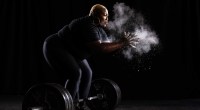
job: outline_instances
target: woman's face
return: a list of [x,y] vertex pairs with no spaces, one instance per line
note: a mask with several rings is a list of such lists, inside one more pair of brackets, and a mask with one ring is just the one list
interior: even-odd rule
[[107,27],[108,23],[108,10],[107,9],[101,13],[99,17],[100,21],[100,26],[105,27]]

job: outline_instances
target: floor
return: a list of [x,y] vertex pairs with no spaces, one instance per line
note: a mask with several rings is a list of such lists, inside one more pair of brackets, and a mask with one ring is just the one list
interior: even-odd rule
[[[178,100],[122,100],[121,102],[116,109],[117,110],[200,110],[200,99],[180,99]],[[21,110],[21,106],[23,98],[22,96],[14,96],[8,95],[10,96],[1,96],[0,99],[0,110]]]
[[0,96],[0,110],[21,110],[21,106],[23,98],[22,96],[14,95],[3,95],[5,96]]
[[116,110],[200,110],[200,100],[198,99],[183,99],[185,100],[181,99],[183,100],[137,100],[131,101],[133,100],[126,101],[122,101],[122,103],[120,104]]

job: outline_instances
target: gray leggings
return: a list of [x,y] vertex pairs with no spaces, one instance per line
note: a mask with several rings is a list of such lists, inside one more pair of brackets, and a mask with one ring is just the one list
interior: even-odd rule
[[59,83],[60,83],[63,85],[65,85],[66,80],[68,80],[67,86],[66,87],[69,92],[74,100],[78,98],[87,98],[89,93],[92,79],[92,71],[86,59],[80,60],[81,59],[76,59],[72,54],[61,46],[59,41],[55,36],[57,35],[51,35],[50,37],[45,40],[43,47],[43,52],[45,59],[52,69],[56,71],[55,72],[59,74],[60,79]]

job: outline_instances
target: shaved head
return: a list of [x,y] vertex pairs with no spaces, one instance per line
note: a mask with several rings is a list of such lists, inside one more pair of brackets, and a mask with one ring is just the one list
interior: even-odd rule
[[108,12],[107,8],[104,6],[100,4],[97,4],[93,5],[90,11],[89,16],[94,16],[98,17],[99,15],[103,13]]

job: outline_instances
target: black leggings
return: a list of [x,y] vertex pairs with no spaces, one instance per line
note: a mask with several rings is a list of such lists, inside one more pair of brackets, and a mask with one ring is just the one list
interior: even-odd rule
[[60,79],[59,83],[62,83],[60,84],[65,85],[66,80],[68,80],[67,86],[66,87],[69,92],[74,100],[76,99],[83,98],[87,98],[90,90],[90,88],[92,77],[92,71],[86,59],[80,60],[81,59],[76,59],[70,52],[65,49],[67,48],[63,48],[62,43],[61,43],[59,38],[58,38],[57,34],[53,34],[46,39],[43,46],[43,53],[46,60],[50,67],[58,73],[60,77]]

